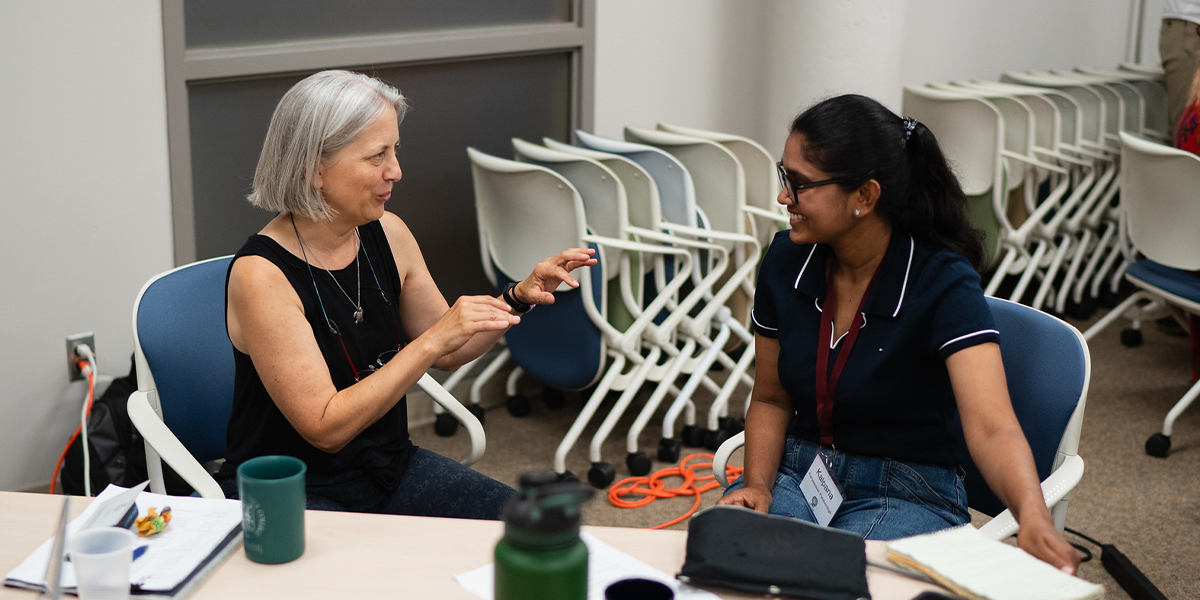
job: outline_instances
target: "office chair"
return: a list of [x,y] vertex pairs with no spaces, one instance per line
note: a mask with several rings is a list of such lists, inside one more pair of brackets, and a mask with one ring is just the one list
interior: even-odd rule
[[[1069,494],[1082,477],[1084,462],[1077,454],[1090,376],[1090,356],[1085,339],[1074,327],[1048,314],[1011,301],[988,297],[987,302],[992,311],[1000,337],[1001,351],[1010,397],[1018,420],[1030,445],[1046,502],[1060,531],[1064,529]],[[1011,514],[993,494],[970,459],[963,466],[967,473],[965,482],[969,506],[994,518],[980,530],[994,539],[1004,539],[1017,532],[1018,526]],[[723,444],[714,457],[713,470],[721,484],[728,487],[725,468],[731,453],[744,444],[744,432]]]
[[[1178,313],[1200,315],[1200,277],[1191,272],[1200,269],[1200,238],[1196,234],[1195,224],[1200,221],[1200,204],[1196,204],[1194,191],[1200,183],[1200,158],[1188,152],[1145,140],[1122,131],[1122,183],[1121,210],[1128,237],[1134,249],[1146,257],[1128,265],[1124,278],[1139,289],[1087,330],[1085,337],[1091,339],[1118,318],[1131,318],[1132,327],[1122,332],[1121,340],[1124,345],[1135,346],[1141,343],[1140,322],[1167,307],[1186,326],[1186,321]],[[1191,387],[1166,416],[1161,432],[1153,434],[1145,444],[1146,453],[1158,457],[1168,456],[1174,420],[1200,395],[1200,381]]]
[[[609,415],[620,415],[632,401],[661,355],[661,348],[653,345],[643,354],[642,337],[666,303],[691,276],[690,253],[682,250],[589,233],[582,195],[571,181],[547,167],[504,159],[467,148],[472,167],[477,214],[498,284],[503,285],[530,271],[542,259],[570,247],[596,247],[598,264],[574,273],[580,288],[559,287],[554,304],[540,307],[523,315],[521,326],[510,329],[505,336],[513,358],[524,371],[549,386],[561,389],[581,389],[595,384],[592,393],[555,452],[554,469],[563,478],[574,477],[566,468],[566,456],[611,390],[621,392]],[[669,253],[679,262],[673,277],[628,328],[620,331],[607,320],[607,282],[616,252]],[[590,447],[591,466],[587,479],[596,487],[606,487],[616,475],[613,465],[602,460],[598,443]],[[601,440],[615,424],[615,418],[605,420],[597,434]]]
[[[225,498],[221,488],[203,464],[223,457],[226,449],[226,433],[234,392],[233,348],[225,330],[225,280],[232,256],[225,256],[186,265],[155,276],[143,286],[134,303],[132,324],[138,388],[127,400],[130,419],[144,439],[151,492],[166,494],[161,462],[165,461],[203,498]],[[481,458],[486,444],[481,424],[427,373],[417,382],[419,387],[466,425],[471,439],[471,451],[462,464],[469,465]]]

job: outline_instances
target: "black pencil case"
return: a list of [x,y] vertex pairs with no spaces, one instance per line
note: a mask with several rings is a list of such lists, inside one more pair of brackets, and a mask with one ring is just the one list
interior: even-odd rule
[[692,585],[728,588],[746,592],[815,600],[870,600],[866,576],[865,543],[859,536],[787,517],[764,514],[740,507],[716,506],[696,514],[689,523],[685,562],[677,578]]

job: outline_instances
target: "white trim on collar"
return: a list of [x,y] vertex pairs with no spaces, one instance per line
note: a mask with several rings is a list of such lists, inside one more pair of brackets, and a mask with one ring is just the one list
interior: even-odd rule
[[817,247],[817,244],[813,244],[812,248],[804,264],[800,270],[795,280],[794,285],[794,289],[798,289],[798,284],[804,273]]
[[908,261],[904,281],[895,311],[892,316],[896,317],[900,311],[905,296],[915,248],[915,241],[910,234],[910,247]]

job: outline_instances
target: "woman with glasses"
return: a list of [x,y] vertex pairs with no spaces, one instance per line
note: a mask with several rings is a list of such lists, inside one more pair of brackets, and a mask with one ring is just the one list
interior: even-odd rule
[[977,270],[986,263],[981,233],[968,222],[965,197],[930,130],[912,119],[902,119],[869,97],[845,95],[820,102],[795,118],[778,167],[783,188],[777,200],[790,212],[790,230],[778,233],[761,265],[752,317],[756,335],[756,377],[746,421],[745,472],[719,502],[790,516],[858,533],[866,539],[892,539],[969,523],[959,443],[951,427],[958,409],[970,453],[991,487],[1020,522],[1019,546],[1055,566],[1073,573],[1080,559],[1056,529],[1043,499],[1032,455],[1009,400],[995,326],[983,295]]
[[405,394],[430,367],[451,371],[484,353],[534,305],[554,303],[553,292],[561,282],[577,286],[569,271],[596,263],[591,250],[569,249],[538,264],[530,276],[505,291],[502,298],[484,296],[462,297],[449,307],[429,273],[416,240],[402,220],[384,209],[400,176],[398,125],[408,105],[397,89],[377,79],[345,71],[323,71],[300,81],[286,93],[274,111],[248,201],[279,214],[237,252],[227,277],[227,330],[235,350],[235,396],[227,436],[227,455],[217,478],[228,496],[236,497],[236,467],[249,458],[271,454],[294,455],[307,463],[307,502],[310,509],[495,519],[514,490],[449,459],[413,446],[408,436]]

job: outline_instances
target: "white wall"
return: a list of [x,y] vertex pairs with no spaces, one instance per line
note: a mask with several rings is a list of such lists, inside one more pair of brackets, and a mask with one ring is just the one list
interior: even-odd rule
[[[965,78],[997,78],[1002,71],[1074,67],[1078,65],[1113,65],[1125,59],[1131,0],[1098,3],[1089,0],[756,0],[598,0],[595,132],[618,138],[625,124],[652,125],[660,121],[743,134],[762,142],[770,151],[780,152],[791,116],[813,101],[836,93],[855,92],[871,95],[898,111],[901,85]],[[1156,41],[1162,0],[1146,0],[1142,62],[1157,63]]]
[[[1003,71],[1020,70],[1070,69],[1078,65],[1111,67],[1125,60],[1131,0],[1099,2],[1091,0],[1008,0],[1001,2],[978,0],[917,0],[907,2],[902,50],[904,85],[922,85],[928,82],[975,78],[996,80]],[[1157,34],[1161,11],[1158,0],[1148,0],[1143,49],[1143,62],[1157,62]]]
[[3,207],[0,234],[0,402],[0,489],[11,490],[46,484],[64,444],[77,423],[85,386],[67,383],[65,335],[94,331],[101,373],[125,375],[131,363],[131,303],[144,280],[172,265],[161,18],[158,0],[131,0],[116,3],[52,1],[0,3],[0,201]]

